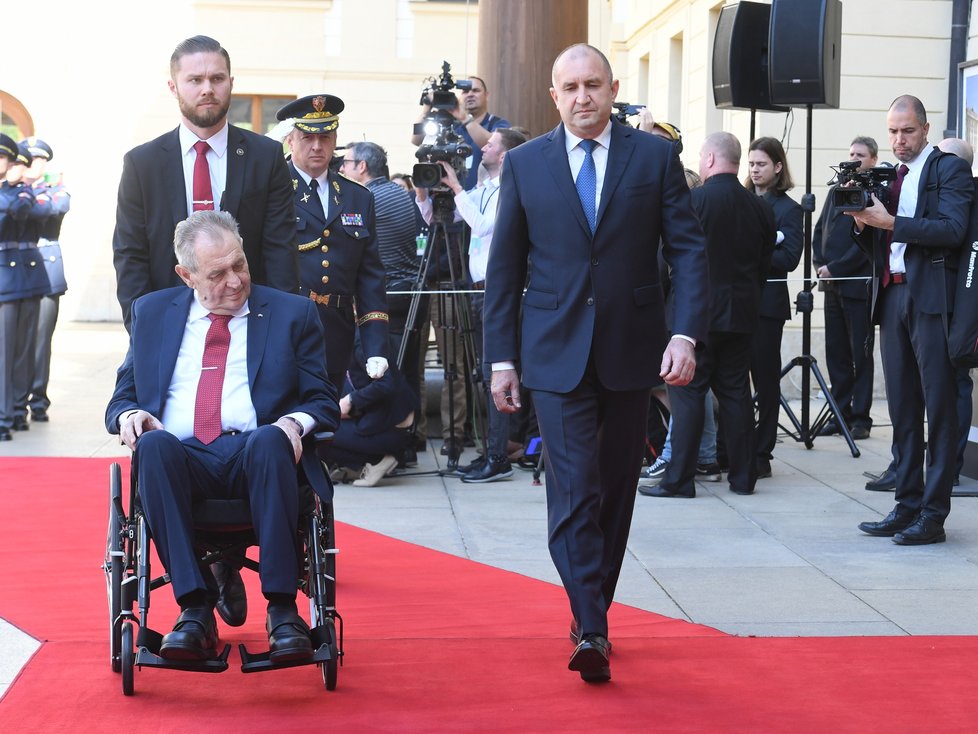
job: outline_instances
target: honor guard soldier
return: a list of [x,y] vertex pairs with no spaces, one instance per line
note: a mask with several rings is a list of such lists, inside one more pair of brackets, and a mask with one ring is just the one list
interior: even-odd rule
[[366,187],[331,171],[329,167],[336,145],[338,115],[344,108],[343,102],[335,96],[323,94],[304,97],[282,107],[277,114],[279,121],[294,120],[292,129],[287,138],[291,154],[289,166],[295,197],[297,239],[299,244],[300,293],[316,302],[326,333],[327,372],[334,385],[341,387],[353,353],[356,328],[360,330],[368,374],[375,379],[382,377],[388,366],[388,319],[384,271],[375,236],[374,198]]
[[60,233],[64,217],[70,207],[70,195],[60,180],[50,184],[46,175],[47,164],[53,159],[53,149],[45,141],[32,136],[19,143],[19,147],[26,147],[33,158],[30,168],[25,172],[24,182],[33,188],[36,198],[45,195],[50,198],[51,214],[40,222],[40,236],[38,246],[49,281],[49,290],[41,300],[36,344],[34,377],[31,387],[29,403],[31,422],[47,422],[50,402],[47,392],[50,373],[51,349],[53,334],[58,318],[60,297],[67,291],[67,287],[60,243]]
[[45,193],[35,197],[31,188],[22,182],[24,172],[31,162],[31,155],[25,148],[21,148],[8,136],[0,134],[0,166],[4,179],[0,187],[0,441],[11,440],[11,430],[27,430],[26,405],[33,375],[34,355],[40,298],[49,290],[48,278],[37,249],[39,222],[51,213],[50,199]]

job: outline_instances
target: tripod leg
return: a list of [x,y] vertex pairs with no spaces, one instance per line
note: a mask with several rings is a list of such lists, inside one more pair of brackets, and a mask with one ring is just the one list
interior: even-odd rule
[[818,367],[817,362],[814,358],[811,358],[810,366],[815,377],[825,397],[828,410],[828,414],[834,418],[848,444],[851,453],[854,458],[860,457],[860,452],[853,439],[847,423],[844,419],[841,412]]

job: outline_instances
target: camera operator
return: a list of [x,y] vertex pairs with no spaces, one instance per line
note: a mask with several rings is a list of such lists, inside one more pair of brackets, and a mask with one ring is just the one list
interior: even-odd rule
[[[527,135],[514,129],[503,128],[492,133],[482,151],[482,165],[487,173],[486,178],[471,191],[464,191],[453,168],[445,162],[439,162],[445,174],[441,180],[454,194],[456,221],[463,220],[470,226],[472,234],[469,249],[468,266],[472,290],[484,291],[485,276],[495,223],[500,173],[507,152],[527,141]],[[513,475],[506,451],[509,432],[509,415],[498,412],[488,392],[492,366],[482,360],[482,317],[484,296],[479,293],[471,296],[470,301],[474,324],[474,341],[484,379],[489,421],[486,452],[482,460],[473,463],[462,476],[462,482],[475,483],[491,482]],[[430,197],[418,195],[418,205],[424,219],[430,223],[432,215],[432,203]]]
[[[929,127],[924,106],[918,98],[903,94],[892,103],[887,114],[887,127],[893,153],[900,162],[897,179],[891,187],[889,210],[873,194],[870,207],[852,213],[860,243],[873,258],[874,278],[871,304],[874,321],[880,324],[882,358],[897,461],[895,508],[881,521],[859,523],[859,529],[869,535],[891,537],[900,545],[921,545],[945,541],[944,521],[949,513],[957,439],[955,370],[949,359],[946,327],[953,305],[958,251],[967,233],[974,190],[970,170],[963,160],[932,147],[927,140]],[[924,437],[923,416],[927,413],[927,470],[924,476]]]
[[[839,206],[834,204],[834,187],[828,194],[814,229],[812,241],[813,262],[819,279],[850,278],[854,280],[824,281],[824,304],[826,360],[833,396],[851,432],[852,438],[858,440],[868,438],[872,425],[871,411],[874,382],[874,328],[869,318],[867,282],[871,273],[870,261],[851,236],[852,223]],[[858,171],[865,171],[876,166],[878,157],[878,145],[872,137],[858,136],[851,142],[848,160],[858,162]],[[821,430],[819,436],[839,433],[840,427],[832,420]]]
[[[462,92],[461,104],[453,112],[457,121],[454,126],[456,131],[472,149],[472,154],[466,160],[467,173],[464,183],[464,190],[472,190],[478,182],[479,165],[482,159],[482,147],[486,145],[492,132],[498,129],[511,127],[509,122],[488,112],[488,103],[489,95],[484,79],[473,76],[458,83],[458,87]],[[424,121],[431,113],[432,106],[430,102],[423,104],[418,123]],[[412,144],[421,146],[424,136],[416,133],[412,138]],[[471,88],[463,89],[470,84]]]

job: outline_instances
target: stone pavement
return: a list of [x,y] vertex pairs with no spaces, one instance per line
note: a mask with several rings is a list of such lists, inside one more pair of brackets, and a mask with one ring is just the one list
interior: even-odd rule
[[[882,400],[873,409],[877,424],[870,438],[858,443],[862,458],[852,458],[842,437],[817,438],[812,449],[783,436],[775,451],[772,478],[760,480],[753,496],[734,496],[724,482],[698,484],[696,499],[660,499],[638,496],[627,555],[617,593],[617,601],[736,634],[761,636],[978,635],[978,498],[956,497],[947,524],[948,542],[925,547],[900,547],[885,538],[867,537],[855,528],[860,521],[878,519],[893,507],[893,493],[865,492],[863,471],[880,472],[889,462],[890,432]],[[546,510],[543,486],[532,486],[531,473],[517,470],[512,480],[471,486],[452,478],[435,475],[391,477],[373,489],[338,485],[335,506],[338,521],[553,583],[559,583],[546,549]],[[126,451],[102,428],[103,412],[128,341],[121,324],[65,322],[57,328],[53,369],[51,420],[0,444],[0,456],[126,456]],[[37,644],[0,619],[0,695]],[[412,472],[436,471],[445,464],[435,440]],[[977,489],[978,482],[963,478],[962,488]],[[463,465],[477,456],[471,448],[462,457]]]

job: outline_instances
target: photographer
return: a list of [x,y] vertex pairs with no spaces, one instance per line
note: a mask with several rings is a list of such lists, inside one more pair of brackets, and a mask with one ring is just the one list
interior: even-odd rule
[[[487,173],[485,180],[471,191],[464,191],[453,168],[444,162],[439,162],[445,174],[441,180],[454,194],[456,221],[464,220],[472,230],[469,251],[468,266],[472,289],[482,291],[485,287],[485,276],[495,223],[500,174],[505,157],[508,151],[527,141],[527,136],[520,131],[503,128],[492,133],[482,151],[482,164]],[[491,378],[491,366],[482,361],[482,319],[484,296],[480,293],[471,296],[470,301],[473,320],[475,346],[484,378],[489,420],[486,452],[482,460],[472,463],[462,477],[462,482],[477,483],[490,482],[509,477],[512,473],[506,450],[509,431],[509,416],[498,411],[489,396],[488,389]],[[423,190],[418,190],[418,206],[425,220],[430,222],[432,215],[432,201]]]
[[[946,154],[927,143],[928,126],[925,108],[918,98],[903,94],[892,103],[886,117],[892,151],[901,164],[890,193],[888,210],[874,194],[869,207],[852,213],[860,243],[873,259],[874,280],[871,304],[874,322],[880,324],[882,358],[896,459],[896,507],[881,521],[859,523],[859,530],[874,536],[891,537],[899,545],[921,545],[945,541],[944,521],[949,513],[957,439],[955,371],[949,359],[946,327],[953,305],[958,252],[967,232],[974,189],[968,165],[958,157]],[[924,476],[924,414],[927,418],[927,470]]]
[[[479,165],[482,159],[482,147],[486,145],[492,132],[498,129],[511,127],[509,122],[488,112],[488,102],[489,94],[484,80],[473,75],[466,80],[460,80],[457,87],[462,92],[460,105],[453,111],[456,121],[454,129],[472,149],[472,153],[466,160],[465,190],[472,190],[478,182]],[[432,109],[431,101],[423,96],[422,110],[417,122],[421,123],[430,116]],[[421,145],[424,139],[424,134],[415,134],[412,138],[412,144]]]
[[[851,432],[852,438],[858,440],[868,438],[872,425],[871,411],[874,382],[874,329],[869,319],[867,282],[871,272],[870,261],[851,237],[852,222],[834,202],[835,187],[828,194],[813,232],[812,245],[813,262],[819,279],[830,279],[824,282],[825,352],[832,394]],[[879,148],[874,138],[859,136],[851,142],[848,159],[859,164],[856,171],[863,172],[876,166]],[[840,427],[832,420],[823,428],[819,435],[839,434]],[[831,278],[848,278],[836,282]]]

